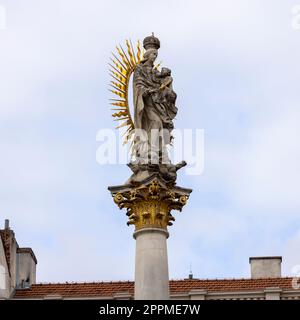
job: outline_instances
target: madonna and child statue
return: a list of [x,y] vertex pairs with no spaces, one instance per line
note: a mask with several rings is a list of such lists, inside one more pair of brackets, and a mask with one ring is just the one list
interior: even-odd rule
[[[171,70],[156,63],[160,41],[153,34],[143,39],[143,50],[138,40],[135,49],[130,41],[126,40],[126,47],[116,46],[117,53],[113,54],[110,72],[112,77],[111,86],[111,92],[115,95],[111,102],[114,112],[112,116],[121,122],[117,128],[125,128],[125,143],[131,143],[129,168],[133,171],[131,176],[124,184],[108,187],[114,202],[120,209],[126,209],[126,214],[128,218],[127,225],[135,225],[133,236],[136,241],[136,255],[134,289],[134,298],[138,300],[165,300],[170,298],[168,268],[167,245],[166,241],[169,236],[168,227],[173,225],[175,218],[172,214],[173,210],[181,211],[187,202],[192,191],[193,190],[176,185],[177,171],[187,164],[183,161],[175,165],[171,162],[168,151],[173,139],[174,120],[178,110],[176,104],[177,96],[173,88],[173,79]],[[133,106],[129,107],[129,88],[132,84],[133,91]]]
[[[131,141],[132,146],[131,151],[131,160],[128,165],[133,172],[127,184],[137,184],[155,173],[167,182],[176,182],[176,171],[187,164],[183,161],[176,165],[171,163],[168,152],[169,145],[171,146],[173,137],[171,132],[174,128],[174,120],[177,113],[176,99],[177,95],[173,89],[173,79],[170,69],[155,64],[160,46],[160,41],[153,34],[143,39],[143,45],[144,49],[142,52],[139,41],[135,51],[130,41],[126,40],[127,53],[121,46],[117,47],[117,55],[113,54],[111,69],[111,74],[112,78],[111,85],[113,87],[112,92],[117,95],[117,99],[112,99],[113,110],[117,111],[113,115],[116,119],[125,121],[118,127],[126,127],[126,134],[125,141]],[[132,75],[134,113],[133,118],[130,113],[128,94],[129,94],[129,80]]]

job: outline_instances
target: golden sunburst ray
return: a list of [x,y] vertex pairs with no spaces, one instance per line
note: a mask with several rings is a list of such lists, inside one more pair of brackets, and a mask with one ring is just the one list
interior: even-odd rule
[[123,91],[127,90],[125,89],[127,88],[123,85],[121,85],[121,84],[114,81],[111,81],[111,85],[112,85],[118,88]]
[[111,77],[117,81],[122,85],[126,85],[126,78],[124,77],[119,76],[116,72],[114,72],[111,70],[109,70]]
[[137,62],[140,63],[141,59],[141,53],[140,42],[138,39],[137,44]]
[[131,125],[129,120],[127,120],[121,124],[115,128],[117,129],[130,125]]
[[109,99],[109,101],[119,102],[123,102],[126,103],[126,100],[122,99],[118,99],[112,98],[114,99]]
[[109,89],[109,91],[116,95],[118,95],[120,97],[125,99],[126,98],[126,94],[123,93],[116,90],[113,90]]
[[127,109],[127,105],[126,102],[114,102],[109,104],[112,104],[110,105],[116,106],[123,107]]
[[121,86],[116,85],[111,83],[110,85],[109,83],[109,86],[123,93],[126,93],[124,89],[124,87],[122,90]]
[[130,120],[128,116],[124,116],[121,118],[115,119],[112,121],[121,121],[125,120],[129,123],[126,123],[129,125]]
[[112,51],[112,55],[115,60],[125,69],[127,69],[127,65],[125,64],[123,63],[125,62],[120,61],[123,59],[120,60]]
[[[113,117],[118,117],[125,116],[129,117],[127,116],[127,112],[123,110],[124,111],[120,111],[112,114]],[[120,120],[119,118],[118,120]]]
[[133,67],[132,66],[129,59],[128,58],[125,52],[121,46],[119,47],[121,48],[117,47],[116,47],[118,52],[122,59],[123,63],[127,64],[126,65],[129,69]]
[[[124,109],[112,108],[111,109],[112,111],[125,112],[126,112]],[[111,115],[114,117],[119,115],[114,115],[117,113],[115,113]]]
[[127,102],[126,99],[121,99],[123,98],[119,99],[121,98],[111,98],[113,99],[109,99],[109,101],[120,102],[125,102],[126,103]]
[[136,58],[135,58],[133,49],[130,41],[128,40],[126,40],[126,44],[128,53],[130,60],[130,61],[132,65],[136,65]]
[[115,60],[111,58],[110,58],[113,63],[118,70],[123,74],[126,75],[128,71],[128,69],[121,64]]
[[109,63],[110,68],[109,70],[111,78],[110,85],[111,89],[108,90],[118,98],[114,99],[110,99],[110,105],[116,108],[111,108],[114,121],[123,121],[116,128],[126,127],[124,134],[124,144],[130,140],[132,136],[134,128],[134,123],[131,116],[129,105],[128,95],[130,78],[136,67],[143,58],[144,51],[141,47],[140,41],[137,41],[136,50],[135,52],[134,48],[130,39],[125,41],[126,49],[126,53],[121,45],[116,46],[116,53],[112,52],[112,56],[110,59],[112,63]]
[[116,75],[117,75],[122,78],[125,78],[127,74],[125,72],[125,74],[121,72],[116,68],[110,64],[109,65],[112,69],[109,70],[114,73]]
[[129,40],[130,46],[133,54],[133,58],[135,62],[136,65],[138,63],[137,60],[137,59],[134,48],[130,39]]

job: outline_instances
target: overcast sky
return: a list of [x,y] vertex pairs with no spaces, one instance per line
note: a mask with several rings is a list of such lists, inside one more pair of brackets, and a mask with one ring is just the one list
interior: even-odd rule
[[204,129],[204,170],[201,176],[190,176],[180,171],[178,182],[181,186],[194,189],[189,201],[182,213],[178,213],[168,241],[170,278],[187,278],[191,263],[194,276],[200,278],[216,278],[249,277],[248,257],[252,256],[283,255],[283,275],[291,275],[293,266],[300,265],[300,147],[300,105],[300,30],[292,28],[292,8],[300,1],[278,0],[135,1],[65,0],[0,0],[0,6],[6,10],[7,29],[0,31],[0,214],[1,224],[8,217],[20,246],[32,246],[38,260],[37,281],[42,282],[116,280],[132,280],[134,276],[134,241],[132,237],[133,228],[126,225],[127,217],[113,202],[106,186],[122,184],[131,174],[125,165],[99,165],[96,161],[96,152],[100,142],[95,141],[98,130],[115,126],[109,111],[108,68],[109,57],[116,45],[128,38],[141,40],[153,31],[162,40],[158,58],[172,71],[179,110],[175,124],[176,128]]

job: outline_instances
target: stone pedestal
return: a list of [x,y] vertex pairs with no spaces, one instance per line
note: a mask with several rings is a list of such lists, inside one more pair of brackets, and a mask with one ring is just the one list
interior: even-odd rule
[[127,225],[135,225],[134,237],[136,241],[135,287],[135,299],[144,300],[144,299],[155,300],[169,299],[169,281],[168,268],[167,245],[166,240],[168,237],[167,227],[172,225],[175,220],[171,213],[172,210],[181,210],[186,203],[192,190],[176,186],[174,182],[166,182],[159,173],[154,173],[145,179],[135,184],[127,184],[108,188],[111,192],[115,203],[122,209],[127,209],[126,213],[129,219]]

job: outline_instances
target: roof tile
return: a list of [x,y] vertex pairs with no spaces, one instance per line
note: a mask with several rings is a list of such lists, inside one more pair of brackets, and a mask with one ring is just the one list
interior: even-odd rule
[[[111,297],[117,293],[123,292],[127,292],[132,295],[134,294],[134,283],[131,281],[120,281],[116,282],[104,282],[82,283],[62,283],[36,284],[32,285],[30,289],[17,289],[14,298],[42,298],[48,295],[59,295],[63,297],[98,297],[102,296]],[[252,279],[228,279],[208,280],[196,279],[174,280],[170,280],[170,290],[171,294],[186,293],[194,289],[201,289],[209,292],[236,291],[243,291],[262,290],[268,287],[278,287],[282,289],[293,289],[291,276],[284,278],[274,278]]]

